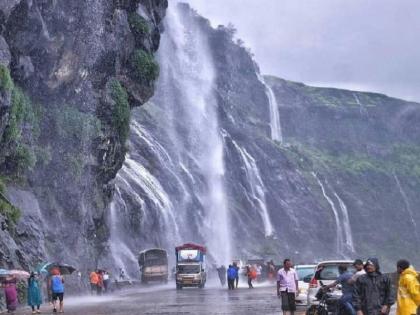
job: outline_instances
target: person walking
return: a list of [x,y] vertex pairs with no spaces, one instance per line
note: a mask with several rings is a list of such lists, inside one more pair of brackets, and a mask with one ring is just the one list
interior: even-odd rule
[[237,262],[233,262],[233,266],[236,270],[235,286],[237,288],[238,288],[239,278],[239,272],[240,268],[238,266]]
[[27,292],[28,299],[27,301],[29,306],[32,308],[32,314],[41,313],[40,308],[40,307],[42,303],[42,296],[41,291],[42,289],[41,284],[39,280],[39,276],[37,272],[32,272],[28,280],[28,294]]
[[246,273],[248,281],[248,285],[250,289],[253,288],[252,282],[256,277],[257,276],[256,271],[253,267],[252,269],[249,265],[247,266],[246,267]]
[[97,290],[97,295],[102,295],[102,293],[104,286],[103,279],[103,275],[102,271],[98,270],[97,273],[98,277]]
[[64,280],[60,273],[61,272],[57,269],[53,269],[52,272],[51,282],[51,286],[53,305],[53,312],[55,313],[57,312],[56,303],[58,299],[59,301],[59,313],[63,313],[64,312],[63,308],[64,292]]
[[104,293],[108,293],[109,287],[110,277],[108,271],[104,271],[103,277]]
[[365,268],[366,274],[359,277],[355,284],[353,294],[353,306],[355,307],[357,315],[384,315],[389,314],[390,309],[394,302],[394,298],[391,290],[391,282],[389,277],[381,273],[379,263],[376,258],[369,258],[365,264]]
[[290,313],[290,315],[293,315],[296,310],[296,303],[295,299],[297,296],[299,291],[298,284],[298,276],[295,270],[292,268],[293,264],[290,259],[285,259],[283,263],[283,268],[280,269],[277,274],[277,294],[280,299],[281,297],[282,309],[283,313]]
[[90,282],[91,294],[97,294],[97,288],[99,280],[98,273],[96,271],[92,271],[90,274],[89,279],[90,277]]
[[6,301],[6,307],[8,311],[8,313],[13,313],[16,309],[18,304],[18,300],[17,287],[16,288],[17,281],[15,277],[14,276],[10,276],[5,279],[2,285],[4,288],[5,297]]
[[230,290],[234,290],[235,288],[235,280],[237,277],[237,270],[233,265],[229,265],[229,267],[227,270],[227,275],[228,289]]
[[403,259],[397,262],[397,271],[400,276],[399,281],[398,291],[397,308],[397,315],[413,315],[417,313],[417,309],[420,304],[420,284],[418,280],[418,275],[414,268],[410,267],[409,261]]

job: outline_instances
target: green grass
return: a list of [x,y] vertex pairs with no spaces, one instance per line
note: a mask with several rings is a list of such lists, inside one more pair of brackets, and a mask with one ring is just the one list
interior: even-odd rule
[[112,120],[113,127],[117,129],[121,142],[125,143],[128,138],[129,134],[130,124],[130,119],[131,115],[130,106],[128,100],[128,96],[125,88],[121,85],[119,81],[114,79],[110,82],[111,92],[111,96],[114,101],[114,104]]
[[159,74],[159,66],[154,59],[153,55],[141,49],[136,49],[130,59],[129,64],[131,72],[131,77],[140,83],[148,84],[156,80]]

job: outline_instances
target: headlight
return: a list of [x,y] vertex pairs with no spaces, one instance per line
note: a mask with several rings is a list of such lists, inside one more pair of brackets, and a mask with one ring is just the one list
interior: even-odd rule
[[299,288],[299,293],[302,294],[307,294],[308,290],[305,288]]

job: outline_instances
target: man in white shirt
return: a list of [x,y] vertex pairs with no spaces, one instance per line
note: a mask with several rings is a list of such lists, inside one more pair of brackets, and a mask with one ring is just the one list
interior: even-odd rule
[[278,271],[277,276],[277,293],[279,298],[280,296],[282,303],[282,309],[285,314],[290,313],[290,315],[293,315],[296,310],[296,304],[295,299],[298,294],[299,290],[298,285],[298,276],[295,270],[292,268],[293,264],[290,259],[285,259],[283,265],[284,267]]
[[355,266],[356,271],[353,275],[351,279],[349,280],[349,284],[355,284],[358,278],[366,273],[364,269],[364,264],[362,260],[358,259],[356,259],[353,264],[354,268]]

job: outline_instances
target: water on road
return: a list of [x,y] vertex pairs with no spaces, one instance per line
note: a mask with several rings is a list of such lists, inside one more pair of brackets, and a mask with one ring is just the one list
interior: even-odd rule
[[[178,314],[227,314],[248,315],[281,314],[281,306],[276,294],[276,290],[274,285],[254,288],[256,289],[241,288],[231,291],[215,286],[203,289],[191,289],[175,290],[172,285],[134,289],[126,291],[122,291],[114,295],[98,297],[93,296],[65,298],[65,315],[106,315],[110,314],[117,315],[125,315]],[[43,314],[53,314],[50,306],[43,306],[41,309]],[[30,314],[29,307],[24,311],[17,312],[19,315]]]

